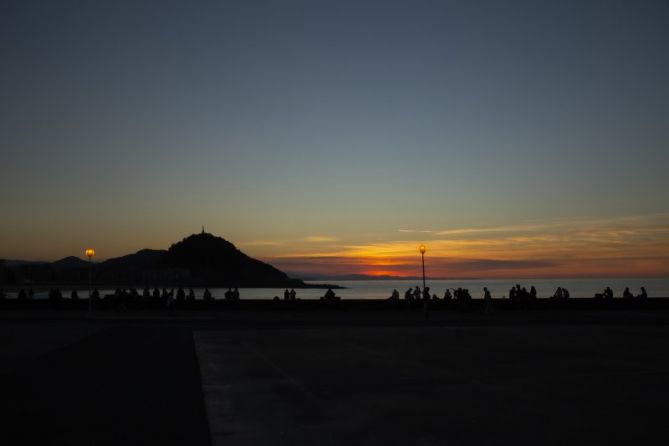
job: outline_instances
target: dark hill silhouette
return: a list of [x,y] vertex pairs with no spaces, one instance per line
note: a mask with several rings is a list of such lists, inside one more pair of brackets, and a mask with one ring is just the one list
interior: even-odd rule
[[51,263],[51,268],[56,271],[60,271],[64,270],[82,268],[88,267],[88,261],[82,259],[74,256],[69,256],[64,258],[57,261]]
[[127,270],[135,270],[147,268],[152,268],[156,266],[158,261],[164,256],[167,251],[162,250],[143,249],[133,254],[130,254],[120,257],[108,259],[100,264],[100,269]]
[[208,233],[203,232],[186,237],[180,242],[173,244],[164,256],[159,260],[158,265],[163,268],[186,269],[190,272],[190,282],[199,285],[218,286],[297,287],[303,287],[304,283],[300,280],[291,278],[273,266],[248,256],[239,250],[231,243],[224,239]]
[[[302,280],[289,278],[285,273],[266,263],[249,257],[226,240],[204,232],[192,235],[173,245],[167,250],[144,249],[135,253],[93,264],[92,272],[95,285],[176,286],[227,287],[291,287],[295,288],[314,287],[323,287],[318,285],[306,285]],[[9,284],[40,283],[87,284],[91,266],[87,260],[71,256],[52,263],[26,263],[16,262],[16,267],[12,267],[5,263],[4,282]]]
[[143,249],[135,253],[107,260],[96,267],[96,280],[111,283],[128,283],[139,284],[144,282],[143,277],[143,273],[147,270],[155,269],[160,259],[168,252],[164,250]]

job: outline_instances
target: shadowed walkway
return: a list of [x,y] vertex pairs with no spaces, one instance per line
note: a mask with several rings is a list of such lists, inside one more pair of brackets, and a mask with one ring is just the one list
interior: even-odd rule
[[77,445],[133,445],[137,444],[180,445],[210,445],[208,427],[203,404],[199,370],[194,350],[191,330],[184,328],[155,327],[119,327],[103,330],[66,347],[26,360],[12,368],[6,367],[1,375],[0,415],[3,419],[3,437],[12,439],[11,444]]
[[341,444],[428,445],[542,445],[665,444],[669,431],[666,422],[669,388],[669,332],[663,327],[546,327],[410,327],[224,331],[194,333],[200,360],[213,445],[337,445]]

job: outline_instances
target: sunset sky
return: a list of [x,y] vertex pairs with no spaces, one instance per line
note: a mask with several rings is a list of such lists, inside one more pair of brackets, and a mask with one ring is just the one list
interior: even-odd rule
[[243,251],[297,275],[382,274],[419,275],[418,244],[426,243],[428,272],[433,277],[512,277],[669,276],[669,4],[666,0],[456,1],[49,1],[11,0],[0,3],[0,205],[0,259],[56,260],[94,245],[101,260],[148,248],[164,248],[201,228],[232,241]]

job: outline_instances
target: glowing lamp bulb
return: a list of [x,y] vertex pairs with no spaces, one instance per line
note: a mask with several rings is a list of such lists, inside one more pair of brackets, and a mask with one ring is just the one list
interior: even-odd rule
[[93,248],[89,248],[85,250],[85,254],[89,259],[90,260],[95,254],[95,250]]
[[419,248],[420,253],[423,254],[426,252],[426,246],[424,245],[420,245]]

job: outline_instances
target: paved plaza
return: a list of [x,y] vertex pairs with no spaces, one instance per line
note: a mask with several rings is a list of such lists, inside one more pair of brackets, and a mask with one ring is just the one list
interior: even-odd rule
[[651,444],[669,434],[665,420],[669,390],[669,330],[663,327],[442,327],[346,328],[195,333],[213,445],[318,444],[423,444],[464,445],[501,444]]
[[465,445],[510,444],[518,445],[665,444],[669,434],[665,420],[669,405],[669,326],[663,315],[616,314],[595,319],[588,314],[574,315],[572,323],[555,322],[550,315],[529,313],[494,319],[451,318],[436,322],[401,315],[313,314],[230,313],[223,316],[98,315],[91,318],[50,315],[0,318],[0,417],[3,421],[3,444],[94,445],[255,445],[372,444]]

